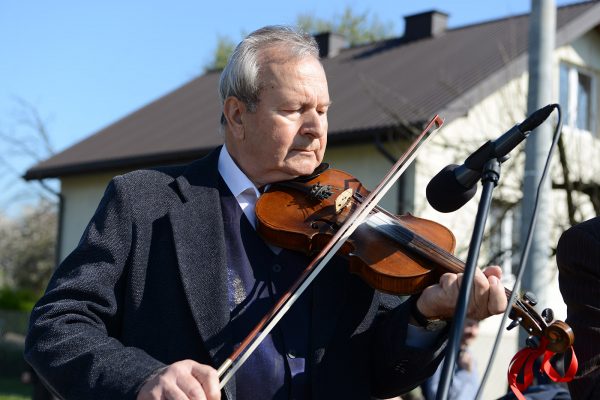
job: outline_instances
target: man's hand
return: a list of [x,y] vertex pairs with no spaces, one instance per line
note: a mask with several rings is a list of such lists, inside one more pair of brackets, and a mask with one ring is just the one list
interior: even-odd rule
[[[507,300],[504,288],[500,281],[502,273],[499,266],[491,266],[482,271],[478,269],[475,275],[471,294],[469,302],[468,317],[477,320],[481,320],[492,315],[501,313],[507,308]],[[418,309],[425,317],[448,319],[453,317],[463,274],[446,273],[442,275],[438,284],[430,286],[423,291],[417,302]]]
[[138,394],[137,400],[219,400],[221,396],[217,371],[210,366],[198,363],[192,360],[183,360],[170,365],[159,373],[151,378],[143,385]]

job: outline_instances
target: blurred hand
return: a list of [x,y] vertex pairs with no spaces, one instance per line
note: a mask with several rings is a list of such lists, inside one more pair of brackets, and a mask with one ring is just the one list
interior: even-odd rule
[[461,347],[463,350],[468,348],[472,341],[478,336],[479,330],[479,325],[478,321],[470,318],[466,318],[464,325],[462,338],[461,339]]
[[466,350],[460,352],[458,356],[457,363],[460,368],[469,372],[471,372],[473,368],[473,360],[472,356],[470,352]]
[[[501,313],[507,308],[507,300],[504,288],[500,281],[502,273],[499,266],[491,266],[482,271],[477,269],[474,279],[467,316],[478,321],[492,315]],[[441,276],[438,284],[430,286],[423,291],[417,302],[418,309],[425,317],[448,319],[453,318],[463,274],[446,273]]]
[[138,394],[137,400],[219,400],[221,396],[217,371],[210,366],[198,363],[192,360],[183,360],[170,365],[158,374],[152,377],[143,385]]

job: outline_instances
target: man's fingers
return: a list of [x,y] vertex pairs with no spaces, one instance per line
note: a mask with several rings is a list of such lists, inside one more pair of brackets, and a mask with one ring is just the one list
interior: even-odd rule
[[203,387],[199,381],[195,377],[191,375],[184,375],[177,378],[177,385],[186,396],[186,399],[195,400],[208,400]]
[[[486,318],[491,315],[498,314],[505,310],[507,301],[503,286],[500,281],[502,274],[501,268],[493,266],[483,270],[476,270],[472,290],[470,296],[468,316],[474,319],[479,320]],[[463,278],[463,274],[446,273],[441,276],[438,284],[430,286],[423,291],[417,302],[417,306],[422,313],[426,316],[433,316],[445,318],[451,317],[454,315],[456,303],[459,295],[461,285]]]
[[165,368],[158,374],[152,377],[143,385],[138,394],[137,400],[220,400],[221,396],[217,371],[210,366],[201,364],[192,360],[183,360],[172,364]]
[[189,398],[183,390],[176,384],[172,381],[168,381],[162,388],[162,394],[161,399],[172,400],[189,400]]
[[451,273],[444,273],[440,278],[439,284],[442,289],[446,292],[458,292],[460,284],[463,274],[461,273],[457,274]]
[[196,363],[192,365],[191,373],[201,385],[204,392],[208,400],[219,400],[221,397],[221,393],[219,387],[219,379],[217,371],[213,368],[200,364]]
[[483,270],[484,275],[487,277],[494,276],[498,278],[499,280],[502,276],[502,269],[498,266],[489,266]]
[[488,311],[491,315],[498,314],[504,312],[507,306],[507,299],[505,290],[499,278],[494,275],[490,275],[488,279],[490,285],[489,289],[488,306]]

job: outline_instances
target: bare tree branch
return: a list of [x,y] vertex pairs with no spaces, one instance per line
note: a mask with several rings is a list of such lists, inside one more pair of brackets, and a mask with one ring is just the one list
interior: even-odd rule
[[575,218],[575,207],[573,201],[573,185],[569,177],[570,173],[569,169],[569,165],[566,153],[563,136],[561,134],[558,144],[559,160],[561,167],[565,193],[569,220],[570,225],[575,225],[577,222]]

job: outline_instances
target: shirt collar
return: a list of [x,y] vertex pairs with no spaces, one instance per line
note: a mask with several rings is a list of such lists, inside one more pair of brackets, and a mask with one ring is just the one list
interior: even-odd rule
[[260,192],[252,182],[238,166],[231,157],[225,144],[221,149],[218,161],[218,170],[223,179],[233,195],[236,198],[249,189],[253,190],[257,199],[260,195]]

